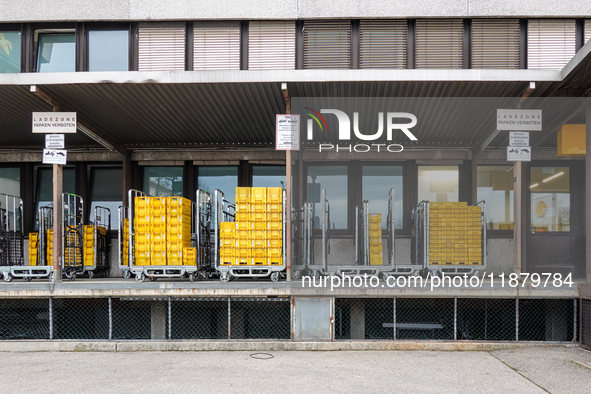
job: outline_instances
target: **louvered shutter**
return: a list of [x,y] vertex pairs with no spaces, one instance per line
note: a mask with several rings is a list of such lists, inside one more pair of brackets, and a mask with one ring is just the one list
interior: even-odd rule
[[360,68],[406,68],[407,50],[407,20],[360,20]]
[[528,22],[528,69],[562,69],[572,58],[575,54],[575,19],[530,19]]
[[585,19],[584,30],[584,44],[585,44],[591,40],[591,19],[587,19],[586,21]]
[[471,40],[472,44],[472,68],[505,69],[519,69],[519,19],[473,19]]
[[251,21],[249,24],[249,70],[286,70],[295,69],[295,21]]
[[164,23],[157,22],[153,23],[140,23],[138,38],[138,71],[185,70],[185,50],[186,44],[185,23]]
[[351,65],[351,52],[350,48],[351,34],[351,25],[349,20],[341,21],[306,21],[304,24],[304,69],[348,69]]
[[460,19],[426,19],[426,20],[416,20],[416,68],[445,68],[449,69],[462,68],[463,28],[463,21]]
[[195,22],[194,29],[194,70],[240,70],[240,22],[235,21],[229,22]]

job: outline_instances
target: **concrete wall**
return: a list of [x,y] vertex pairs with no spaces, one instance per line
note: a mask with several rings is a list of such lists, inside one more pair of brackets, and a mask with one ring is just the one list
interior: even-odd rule
[[591,15],[591,6],[589,2],[582,1],[572,2],[558,2],[547,0],[524,0],[520,1],[508,0],[417,0],[413,1],[397,0],[367,0],[363,1],[347,0],[337,2],[326,0],[248,0],[239,2],[231,0],[222,0],[214,2],[206,0],[177,0],[171,1],[139,0],[59,0],[44,2],[33,0],[0,0],[0,21],[9,22],[36,21],[53,21],[162,20],[219,19],[301,19],[324,18],[395,18],[418,17],[480,17],[508,16],[551,17],[557,16],[575,17]]

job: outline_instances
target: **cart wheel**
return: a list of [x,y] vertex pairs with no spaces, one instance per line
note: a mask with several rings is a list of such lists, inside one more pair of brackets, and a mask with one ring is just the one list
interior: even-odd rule
[[48,277],[49,282],[54,282],[55,276],[53,272],[51,272]]
[[280,274],[278,273],[280,272],[273,272],[270,277],[273,282],[276,283],[279,281]]
[[226,283],[230,280],[229,273],[225,272],[220,274],[220,278],[221,282]]
[[29,276],[25,276],[27,277],[24,277],[24,279],[26,282],[30,282],[32,279],[33,278]]
[[67,276],[70,281],[75,281],[76,279],[76,274],[77,273],[73,272],[71,274]]
[[137,282],[144,282],[145,278],[145,274],[141,273],[137,273],[135,278]]
[[131,278],[131,272],[129,270],[125,270],[123,273],[123,278],[127,279]]
[[149,280],[153,282],[157,280],[157,277],[149,277]]
[[4,274],[4,278],[3,278],[5,282],[10,282],[14,279],[13,278],[12,274],[8,273],[5,272]]
[[206,281],[210,279],[208,273],[204,271],[199,271],[197,274],[198,279],[202,281]]
[[87,272],[88,276],[89,279],[93,279],[94,277],[94,271],[89,271]]
[[301,271],[300,270],[297,270],[293,271],[291,275],[292,277],[292,279],[296,280],[300,279],[301,275]]
[[380,276],[382,280],[387,281],[390,275],[389,274],[384,272],[383,274],[382,272]]
[[193,273],[189,273],[189,276],[188,274],[190,282],[194,282],[195,280],[195,274]]

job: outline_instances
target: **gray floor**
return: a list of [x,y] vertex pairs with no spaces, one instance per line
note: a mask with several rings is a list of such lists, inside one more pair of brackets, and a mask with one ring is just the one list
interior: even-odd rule
[[3,353],[0,370],[3,377],[1,387],[2,393],[135,393],[165,393],[210,392],[214,393],[243,392],[251,393],[358,392],[497,393],[589,393],[591,385],[591,353],[577,348],[560,348],[534,347],[488,352],[383,351],[291,352],[271,352],[272,359],[260,359],[252,352],[209,352],[81,353]]

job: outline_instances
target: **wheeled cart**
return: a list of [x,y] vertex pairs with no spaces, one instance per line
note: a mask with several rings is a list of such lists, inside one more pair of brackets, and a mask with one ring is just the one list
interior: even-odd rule
[[318,276],[318,270],[322,268],[321,264],[317,266],[312,265],[314,250],[313,239],[312,235],[313,229],[313,212],[312,203],[308,201],[304,203],[301,211],[292,212],[292,225],[293,245],[292,249],[293,253],[292,264],[292,279],[296,280],[300,278],[303,272],[309,273],[314,276]]
[[227,282],[234,277],[239,278],[243,277],[254,278],[270,277],[273,282],[277,282],[286,266],[285,254],[286,198],[285,191],[281,188],[242,188],[238,187],[236,193],[235,205],[226,200],[223,191],[216,190],[214,195],[215,205],[214,224],[215,239],[214,258],[216,262],[216,269],[219,273],[221,282]]
[[[133,275],[138,282],[142,282],[147,278],[152,281],[162,278],[179,278],[187,276],[193,281],[197,272],[197,255],[196,248],[191,246],[191,240],[195,238],[194,218],[196,206],[190,200],[180,197],[149,197],[139,190],[131,189],[129,193],[129,199],[130,207],[120,207],[119,214],[120,241],[121,259],[120,266],[123,270],[126,277]],[[122,259],[127,252],[127,267]],[[128,225],[127,235],[123,228],[124,222]],[[128,236],[128,242],[123,241],[123,235]]]
[[425,270],[429,271],[431,275],[438,275],[442,273],[451,275],[460,274],[466,274],[477,275],[479,271],[485,270],[487,258],[486,247],[486,235],[485,202],[483,201],[469,207],[465,202],[437,202],[421,201],[414,211],[414,220],[416,227],[415,238],[413,242],[415,246],[414,257],[417,261],[421,262]]

